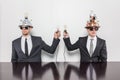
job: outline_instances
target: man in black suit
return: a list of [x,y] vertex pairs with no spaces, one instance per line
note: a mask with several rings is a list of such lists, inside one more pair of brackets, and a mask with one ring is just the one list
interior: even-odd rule
[[12,56],[11,61],[14,62],[41,62],[41,50],[44,50],[48,52],[49,53],[53,54],[55,51],[57,47],[57,44],[58,46],[60,40],[59,39],[60,35],[60,31],[58,29],[58,31],[54,33],[54,37],[53,42],[51,46],[47,45],[42,39],[41,37],[32,36],[30,33],[32,28],[33,28],[32,24],[31,23],[28,19],[28,17],[25,17],[25,20],[23,20],[21,25],[19,25],[20,28],[22,32],[22,36],[21,37],[17,39],[12,42]]
[[104,40],[100,38],[96,35],[99,28],[99,25],[97,21],[96,20],[96,16],[94,15],[90,15],[90,21],[88,21],[86,27],[85,26],[86,30],[87,28],[88,36],[82,37],[80,37],[76,43],[72,44],[71,45],[70,39],[68,33],[69,32],[64,31],[64,41],[66,46],[69,51],[71,51],[79,48],[81,56],[81,62],[106,62],[107,60],[107,55],[106,44],[105,40]]

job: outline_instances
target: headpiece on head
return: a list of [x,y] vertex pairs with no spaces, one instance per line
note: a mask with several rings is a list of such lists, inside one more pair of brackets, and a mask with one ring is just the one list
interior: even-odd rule
[[24,20],[20,20],[21,22],[19,26],[20,27],[32,27],[33,29],[33,27],[31,23],[32,20],[29,20],[27,15],[25,15]]
[[95,27],[93,26],[97,27],[100,27],[98,21],[95,19],[97,19],[96,14],[93,13],[93,11],[91,11],[90,15],[90,19],[91,20],[87,21],[86,27]]

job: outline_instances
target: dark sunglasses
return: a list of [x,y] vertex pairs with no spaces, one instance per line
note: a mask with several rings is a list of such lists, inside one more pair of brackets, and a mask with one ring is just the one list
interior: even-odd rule
[[86,27],[86,29],[89,29],[91,31],[96,30],[94,31],[98,31],[99,27]]
[[20,27],[21,31],[23,29],[28,30],[30,28],[28,27]]

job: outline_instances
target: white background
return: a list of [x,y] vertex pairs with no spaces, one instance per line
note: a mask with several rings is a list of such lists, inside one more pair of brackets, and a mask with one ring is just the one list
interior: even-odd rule
[[106,40],[107,44],[108,57],[108,61],[120,61],[120,35],[119,37],[120,31],[120,4],[119,6],[120,0],[0,0],[0,62],[10,62],[12,50],[12,44],[11,46],[12,40],[13,40],[21,36],[21,32],[18,26],[20,22],[20,19],[23,19],[26,12],[29,14],[29,19],[32,19],[32,23],[34,27],[32,31],[32,34],[36,36],[41,36],[44,41],[48,44],[51,45],[53,38],[54,31],[58,28],[61,30],[62,34],[60,39],[61,39],[60,43],[57,50],[54,55],[50,55],[47,53],[43,52],[42,56],[42,60],[45,61],[62,61],[60,62],[67,61],[79,61],[80,59],[79,51],[67,52],[64,45],[63,38],[62,40],[63,36],[64,25],[67,25],[67,29],[70,35],[72,43],[76,42],[78,39],[78,37],[86,36],[86,32],[85,28],[86,22],[89,18],[90,11],[93,10],[97,16],[100,23],[101,28],[98,32],[98,36]]

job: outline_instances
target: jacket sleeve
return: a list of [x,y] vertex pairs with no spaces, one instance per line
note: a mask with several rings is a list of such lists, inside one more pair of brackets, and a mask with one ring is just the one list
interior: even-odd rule
[[70,39],[71,38],[63,38],[65,44],[68,50],[71,51],[77,49],[79,46],[79,40],[73,44],[71,44]]
[[102,47],[100,56],[101,62],[106,62],[107,60],[107,52],[106,45],[106,41],[104,41],[103,47]]
[[15,49],[13,41],[12,44],[12,55],[11,62],[17,62],[18,57],[17,54],[16,50]]
[[49,53],[53,54],[55,51],[60,41],[61,40],[57,39],[54,38],[51,46],[47,45],[42,39],[42,49],[48,52]]

